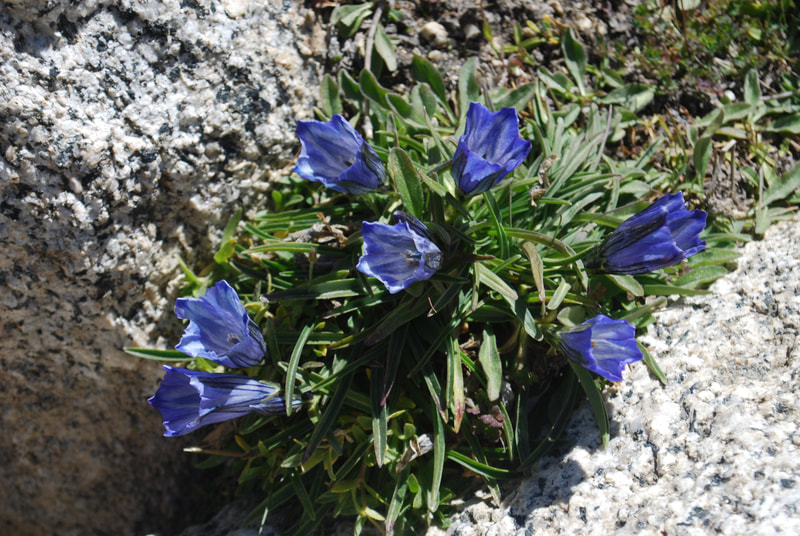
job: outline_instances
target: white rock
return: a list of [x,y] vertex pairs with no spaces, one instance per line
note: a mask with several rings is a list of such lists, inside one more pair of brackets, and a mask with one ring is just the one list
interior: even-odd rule
[[439,48],[446,48],[449,42],[448,34],[443,25],[435,21],[429,21],[420,29],[420,36],[425,40],[431,42],[434,47]]

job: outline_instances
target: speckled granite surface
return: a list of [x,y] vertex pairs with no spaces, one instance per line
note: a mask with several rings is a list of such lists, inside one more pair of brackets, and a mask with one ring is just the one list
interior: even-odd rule
[[[800,218],[771,228],[764,240],[744,245],[738,270],[712,285],[713,294],[680,300],[657,316],[657,322],[642,339],[658,359],[670,382],[662,387],[641,363],[634,366],[614,391],[606,392],[613,433],[608,449],[602,450],[590,411],[585,406],[574,417],[566,434],[578,442],[567,455],[543,459],[533,478],[523,483],[497,509],[475,500],[454,518],[448,536],[584,534],[755,535],[800,534],[800,347]],[[443,532],[431,529],[429,536]]]
[[267,2],[251,0],[7,0],[0,4],[0,368],[0,482],[0,534],[17,536],[113,534],[122,536],[187,524],[178,505],[192,494],[175,475],[196,460],[181,453],[182,443],[163,437],[159,415],[146,403],[163,373],[158,365],[122,354],[123,345],[175,345],[181,328],[171,312],[179,280],[178,255],[199,269],[208,261],[223,226],[238,205],[250,206],[267,189],[267,172],[287,166],[298,146],[291,133],[298,118],[309,118],[316,99],[318,27],[299,2]]

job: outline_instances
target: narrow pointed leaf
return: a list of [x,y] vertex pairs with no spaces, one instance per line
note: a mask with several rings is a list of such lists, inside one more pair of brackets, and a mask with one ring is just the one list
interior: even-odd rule
[[490,402],[499,399],[503,373],[502,364],[497,348],[495,334],[490,330],[483,330],[483,338],[479,353],[479,360],[487,380],[486,392]]
[[336,82],[331,75],[326,74],[323,79],[320,85],[321,99],[321,103],[323,111],[329,120],[334,114],[341,114],[343,110],[341,99],[339,95],[339,88]]
[[311,458],[322,439],[327,436],[328,432],[336,422],[349,390],[352,379],[352,374],[349,374],[342,378],[333,397],[330,400],[310,437],[303,455],[302,463],[306,463]]
[[544,263],[535,246],[535,245],[529,242],[523,242],[520,247],[526,255],[528,257],[531,267],[532,278],[537,289],[539,299],[543,308],[546,304],[545,293],[546,289],[544,285],[543,273],[544,269]]
[[446,456],[446,449],[445,426],[438,412],[434,411],[433,418],[434,423],[433,438],[433,462],[431,486],[428,491],[427,500],[428,512],[435,512],[438,508],[439,504],[440,490]]
[[474,266],[479,281],[483,284],[502,295],[507,300],[512,303],[518,299],[518,294],[501,278],[485,265],[481,263],[475,263]]
[[145,348],[131,347],[127,347],[123,350],[130,355],[146,359],[168,361],[188,361],[194,359],[189,356],[177,350],[161,350]]
[[396,71],[397,67],[397,61],[393,46],[382,25],[378,25],[375,36],[374,45],[376,50],[384,62],[388,70],[392,72]]
[[[286,401],[292,400],[294,392],[295,382],[295,378],[304,346],[308,340],[313,328],[311,325],[307,325],[302,330],[299,335],[289,361],[286,378],[284,391]],[[287,415],[291,415],[292,411],[292,405],[287,403],[286,408]]]
[[646,347],[639,342],[636,342],[643,356],[643,361],[652,374],[659,380],[662,385],[667,385],[667,379],[665,375],[661,369],[656,361],[650,353]]
[[565,57],[567,68],[577,85],[582,96],[585,93],[584,78],[586,74],[586,55],[583,47],[574,37],[571,29],[567,29],[562,39],[562,47]]
[[396,189],[402,201],[406,211],[417,218],[424,218],[424,199],[421,180],[411,159],[407,153],[401,148],[392,148],[389,154],[388,164],[389,170],[394,181]]

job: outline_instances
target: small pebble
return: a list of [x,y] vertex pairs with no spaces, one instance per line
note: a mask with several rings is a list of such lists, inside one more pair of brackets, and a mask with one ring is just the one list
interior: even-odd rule
[[420,34],[423,40],[431,42],[434,47],[439,48],[445,48],[448,44],[448,34],[445,28],[439,23],[434,21],[430,21],[423,26],[420,32]]
[[234,19],[246,14],[249,6],[249,0],[222,0],[221,2],[226,13],[230,18]]
[[468,41],[475,39],[481,36],[482,32],[476,25],[472,24],[467,24],[464,28],[465,39]]

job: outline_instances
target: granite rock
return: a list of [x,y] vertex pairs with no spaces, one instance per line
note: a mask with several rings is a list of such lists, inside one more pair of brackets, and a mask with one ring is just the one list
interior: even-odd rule
[[318,77],[315,47],[321,30],[311,14],[297,4],[242,0],[124,1],[8,0],[0,6],[0,278],[0,422],[0,478],[7,490],[0,505],[0,533],[17,535],[132,534],[177,529],[182,521],[180,467],[194,461],[179,453],[183,443],[163,438],[158,414],[145,403],[162,377],[159,365],[123,355],[122,346],[174,346],[181,330],[171,311],[180,280],[178,256],[197,268],[208,262],[223,225],[238,206],[250,207],[266,192],[270,171],[287,166],[298,146],[291,133],[298,118],[310,118]]
[[[612,424],[612,440],[604,451],[589,408],[584,406],[575,413],[565,434],[577,443],[568,453],[542,459],[531,479],[521,483],[497,509],[476,498],[455,517],[447,535],[654,534],[694,535],[715,533],[759,535],[800,533],[800,383],[796,375],[800,361],[800,218],[770,228],[763,241],[745,244],[737,270],[713,284],[711,294],[678,300],[660,314],[642,341],[657,358],[669,381],[663,387],[641,363],[632,367],[624,381],[605,393]],[[444,532],[431,528],[429,536]]]

